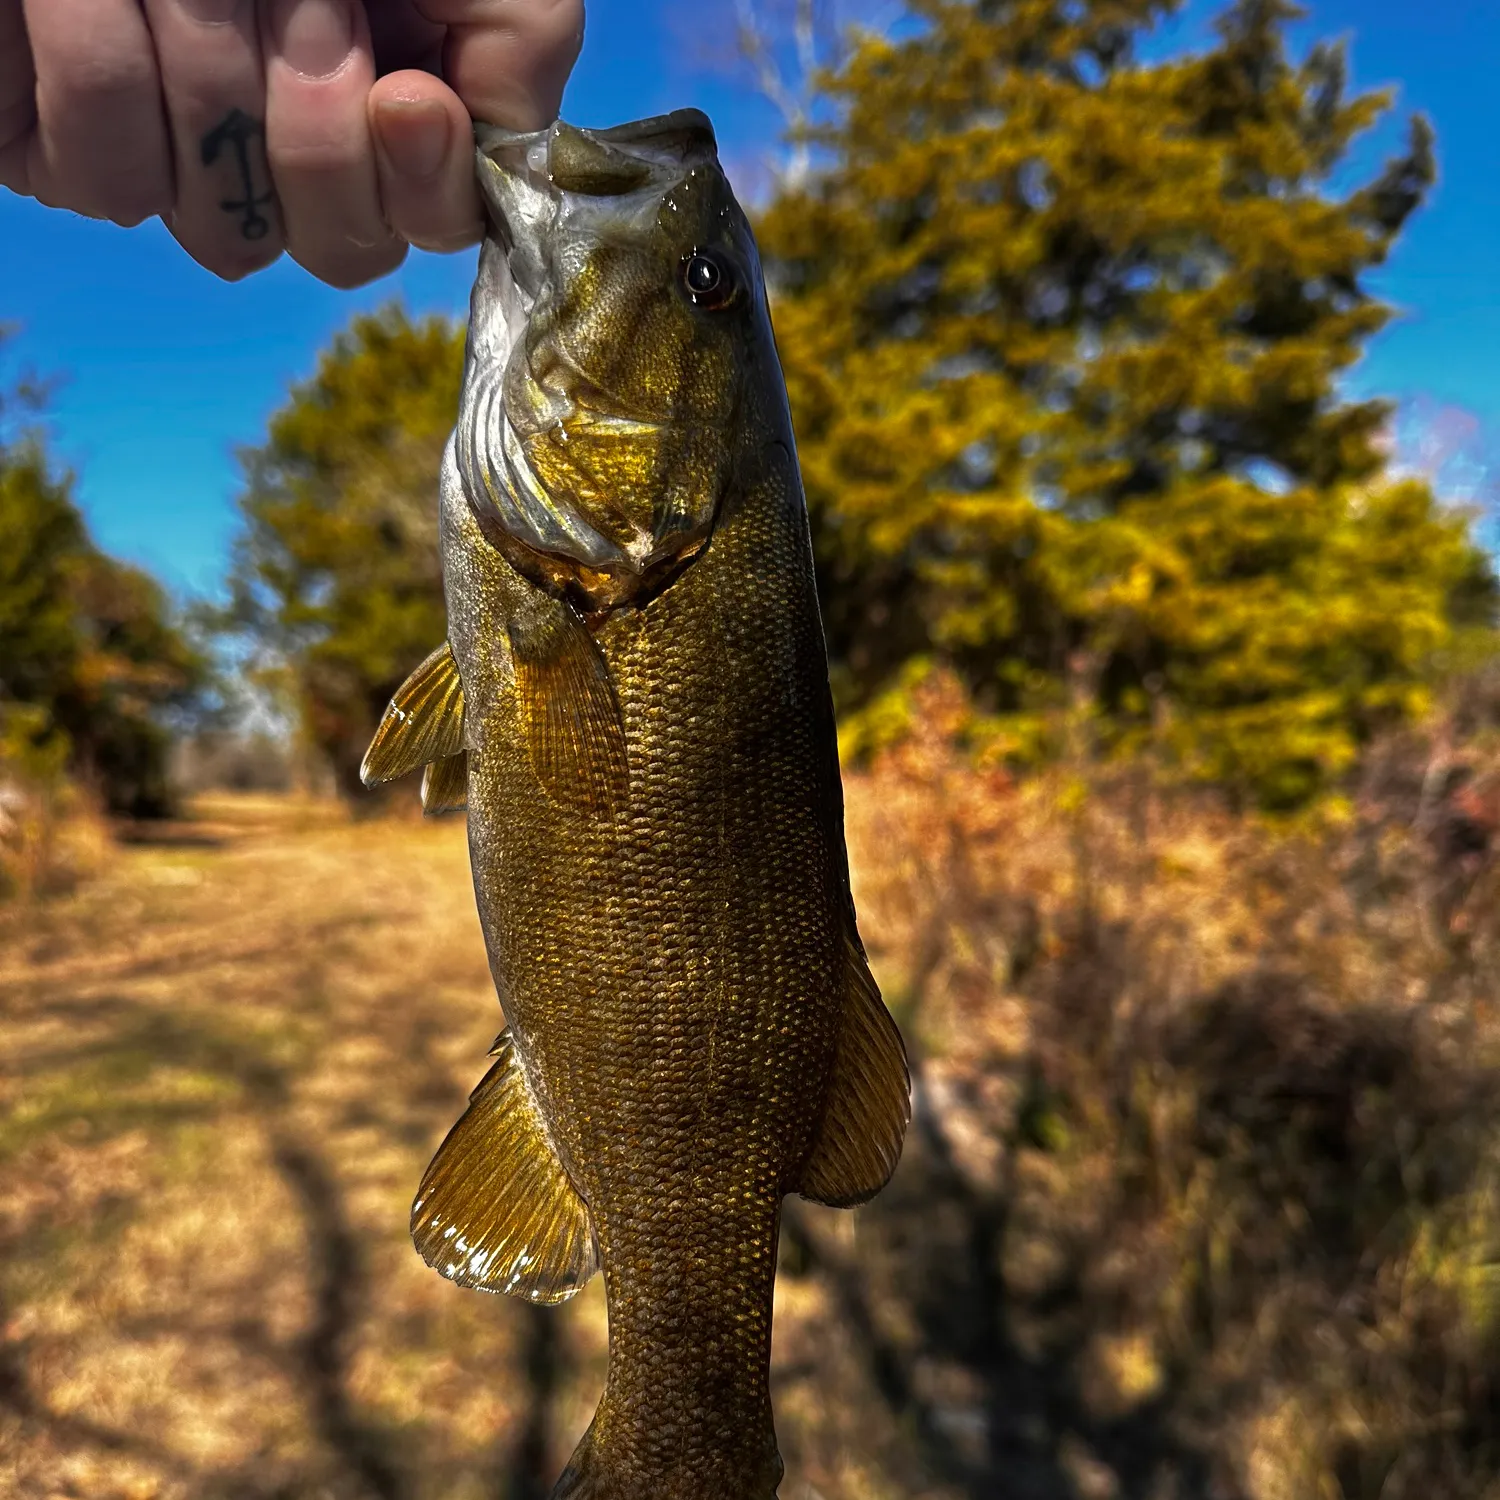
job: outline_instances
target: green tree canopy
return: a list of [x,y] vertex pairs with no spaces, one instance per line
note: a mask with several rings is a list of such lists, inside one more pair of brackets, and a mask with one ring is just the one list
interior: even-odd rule
[[9,757],[37,766],[64,766],[99,792],[112,810],[135,815],[159,814],[169,807],[167,763],[172,718],[197,707],[209,678],[208,663],[174,619],[170,604],[159,585],[141,570],[105,555],[94,544],[72,498],[70,478],[57,472],[35,430],[0,436],[0,743]]
[[457,410],[464,331],[436,316],[415,323],[396,307],[375,315],[358,317],[323,356],[314,378],[293,388],[288,402],[272,419],[265,444],[242,455],[248,484],[239,502],[244,525],[233,556],[231,621],[256,641],[260,668],[287,673],[296,707],[314,743],[326,755],[346,796],[361,793],[357,767],[388,698],[410,669],[443,638],[446,630],[436,532],[436,494],[441,454]]
[[1367,285],[1435,176],[1431,132],[1415,118],[1406,150],[1371,181],[1342,192],[1350,147],[1387,109],[1383,96],[1347,92],[1344,51],[1326,43],[1293,60],[1283,34],[1298,11],[1284,0],[1239,0],[1219,19],[1215,44],[1198,53],[1142,63],[1137,43],[1178,0],[914,0],[915,25],[899,37],[862,36],[828,82],[838,122],[819,134],[825,168],[780,193],[759,222],[812,513],[838,688],[846,703],[869,704],[918,660],[948,662],[1023,746],[1068,678],[1083,675],[1106,726],[1124,738],[1153,716],[1191,770],[1248,787],[1272,804],[1298,801],[1343,767],[1374,722],[1420,709],[1427,675],[1464,611],[1488,602],[1489,576],[1461,518],[1444,510],[1423,483],[1389,478],[1382,443],[1388,406],[1349,398],[1339,382],[1391,314]]

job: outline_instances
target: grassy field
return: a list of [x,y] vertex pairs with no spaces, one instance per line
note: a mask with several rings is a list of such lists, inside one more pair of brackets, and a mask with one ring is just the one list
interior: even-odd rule
[[104,874],[67,899],[0,917],[0,1339],[0,1494],[19,1497],[313,1496],[448,1497],[538,1494],[587,1422],[604,1364],[599,1289],[547,1320],[518,1304],[458,1291],[420,1263],[406,1238],[406,1214],[421,1171],[479,1075],[499,1021],[469,886],[462,821],[350,823],[320,805],[222,798],[149,844],[124,847]]
[[[1493,1500],[1500,1495],[1500,1018],[1500,756],[1436,736],[1380,751],[1347,816],[1315,829],[1275,830],[1127,771],[1012,782],[948,753],[934,702],[931,739],[848,781],[850,840],[862,929],[913,1056],[917,1113],[890,1189],[853,1216],[790,1202],[783,1241],[772,1383],[789,1500]],[[593,1410],[604,1375],[605,1326],[598,1282],[560,1312],[459,1291],[419,1263],[404,1227],[420,1173],[478,1077],[500,1022],[474,911],[461,820],[352,822],[328,804],[223,796],[116,852],[72,893],[0,910],[0,1496],[29,1500],[542,1500]]]

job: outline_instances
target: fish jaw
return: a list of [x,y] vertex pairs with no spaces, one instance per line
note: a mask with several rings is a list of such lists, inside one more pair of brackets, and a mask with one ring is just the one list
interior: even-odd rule
[[[480,180],[490,224],[471,304],[469,348],[455,447],[465,491],[490,540],[529,580],[594,612],[640,601],[658,591],[708,543],[737,458],[734,439],[748,371],[774,355],[754,239],[717,162],[711,127],[698,112],[685,111],[614,131],[582,131],[561,123],[531,134],[476,128]],[[714,256],[738,291],[732,306],[708,310],[683,277],[694,255]]]

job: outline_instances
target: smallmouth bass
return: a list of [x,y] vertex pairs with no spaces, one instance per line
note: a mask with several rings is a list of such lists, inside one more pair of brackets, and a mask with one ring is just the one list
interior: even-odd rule
[[841,1207],[868,1200],[894,1171],[910,1112],[902,1041],[869,973],[850,895],[833,712],[799,468],[753,235],[720,167],[709,120],[684,111],[610,130],[476,131],[478,167],[490,221],[473,296],[460,417],[442,467],[440,521],[449,637],[395,694],[363,768],[370,784],[425,765],[421,796],[429,811],[466,805],[477,903],[506,1023],[489,1070],[424,1176],[412,1214],[414,1240],[427,1262],[461,1285],[559,1303],[603,1268],[609,1316],[608,1384],[595,1417],[554,1494],[608,1500],[766,1500],[782,1477],[767,1386],[780,1200],[789,1192]]

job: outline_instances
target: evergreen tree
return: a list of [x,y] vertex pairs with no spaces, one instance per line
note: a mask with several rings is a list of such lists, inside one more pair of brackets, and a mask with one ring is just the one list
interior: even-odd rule
[[1389,407],[1347,397],[1339,381],[1391,314],[1366,285],[1434,180],[1432,132],[1415,118],[1405,153],[1353,192],[1334,189],[1352,144],[1388,107],[1383,96],[1348,93],[1344,51],[1326,43],[1293,60],[1283,33],[1298,11],[1284,0],[1239,0],[1218,20],[1216,44],[1202,52],[1143,64],[1137,43],[1177,0],[918,0],[900,40],[863,35],[830,80],[839,123],[819,133],[826,169],[780,194],[759,222],[814,524],[838,688],[846,704],[870,704],[915,661],[951,663],[1018,748],[1034,741],[1043,710],[1082,676],[1108,735],[1127,741],[1150,720],[1192,771],[1248,787],[1270,804],[1294,804],[1337,774],[1375,722],[1419,711],[1433,659],[1449,644],[1461,606],[1488,606],[1489,578],[1461,517],[1444,511],[1424,484],[1387,478],[1381,439]]
[[0,441],[0,758],[14,770],[65,769],[98,792],[111,810],[140,817],[170,810],[167,762],[172,721],[199,709],[210,677],[209,664],[175,620],[162,588],[145,573],[97,550],[72,499],[70,479],[56,472],[38,435],[22,431]]
[[243,455],[248,485],[239,503],[245,526],[236,544],[229,621],[256,641],[259,668],[289,672],[296,707],[313,742],[329,758],[340,790],[358,805],[370,805],[357,772],[371,733],[391,694],[411,668],[442,640],[446,629],[436,531],[437,478],[441,455],[457,409],[464,331],[440,317],[414,322],[392,307],[377,315],[357,318],[324,355],[314,379],[295,387],[287,404],[272,418],[266,444]]

